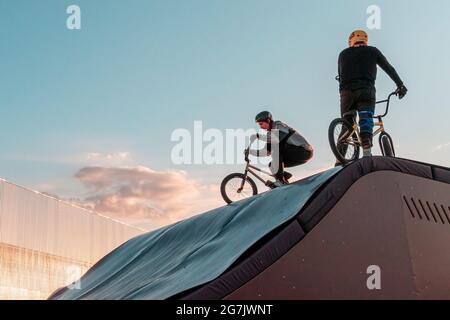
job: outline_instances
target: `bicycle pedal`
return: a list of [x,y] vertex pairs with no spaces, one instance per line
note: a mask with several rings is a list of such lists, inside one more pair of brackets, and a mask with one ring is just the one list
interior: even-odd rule
[[271,189],[275,189],[276,187],[276,186],[272,181],[268,181],[264,184]]

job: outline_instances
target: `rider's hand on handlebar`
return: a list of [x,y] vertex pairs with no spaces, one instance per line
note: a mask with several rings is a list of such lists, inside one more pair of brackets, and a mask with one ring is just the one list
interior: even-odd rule
[[403,85],[402,85],[397,88],[396,93],[400,100],[401,99],[407,94],[408,89]]
[[249,157],[250,148],[246,148],[244,152],[245,157],[245,161],[249,161],[248,155]]

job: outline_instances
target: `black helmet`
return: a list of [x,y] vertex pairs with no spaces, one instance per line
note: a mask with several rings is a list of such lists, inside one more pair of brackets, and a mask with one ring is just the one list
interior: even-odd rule
[[265,121],[270,123],[273,120],[272,115],[269,111],[264,111],[259,113],[258,113],[255,118],[256,123],[257,122],[261,121]]

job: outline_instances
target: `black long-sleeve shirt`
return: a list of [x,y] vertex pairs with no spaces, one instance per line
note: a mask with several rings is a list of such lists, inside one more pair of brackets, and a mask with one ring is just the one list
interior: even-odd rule
[[338,67],[340,86],[340,90],[353,90],[365,88],[374,88],[377,75],[377,65],[381,67],[398,86],[404,85],[396,71],[387,60],[385,56],[376,47],[368,46],[361,46],[359,47],[351,47],[343,50],[339,56]]

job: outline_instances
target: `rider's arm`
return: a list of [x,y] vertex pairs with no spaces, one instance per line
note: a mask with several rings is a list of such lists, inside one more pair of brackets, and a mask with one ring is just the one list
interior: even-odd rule
[[256,150],[252,149],[250,149],[250,146],[257,140],[263,140],[264,137],[258,133],[250,136],[250,145],[248,148],[248,154],[257,157],[263,157],[267,156],[267,152],[266,148]]
[[254,141],[259,140],[266,142],[267,142],[267,136],[263,134],[257,133],[250,136],[250,143],[252,144]]
[[342,52],[339,56],[338,61],[338,77],[337,79],[340,83],[341,77],[342,61]]
[[252,135],[250,139],[252,145],[252,143],[257,139],[266,143],[265,147],[261,149],[255,150],[250,149],[249,152],[250,155],[258,157],[267,157],[271,155],[271,144],[274,143],[278,143],[278,136],[275,134],[274,136],[274,131],[276,132],[277,130],[272,130],[272,133],[270,133],[270,138],[269,135],[260,134]]
[[253,144],[254,141],[257,140],[265,141],[266,142],[266,146],[264,148],[255,150],[253,149],[249,149],[249,155],[255,156],[258,157],[266,157],[270,155],[270,153],[268,149],[267,138],[267,136],[266,135],[262,135],[258,133],[256,134],[251,136],[250,139],[250,145]]
[[389,63],[386,57],[377,49],[377,53],[378,55],[377,59],[377,63],[389,76],[392,80],[396,83],[397,87],[402,87],[403,83],[393,66]]
[[249,155],[251,155],[257,157],[266,157],[270,156],[270,154],[267,149],[267,147],[264,147],[264,148],[256,150],[252,149],[249,150]]

